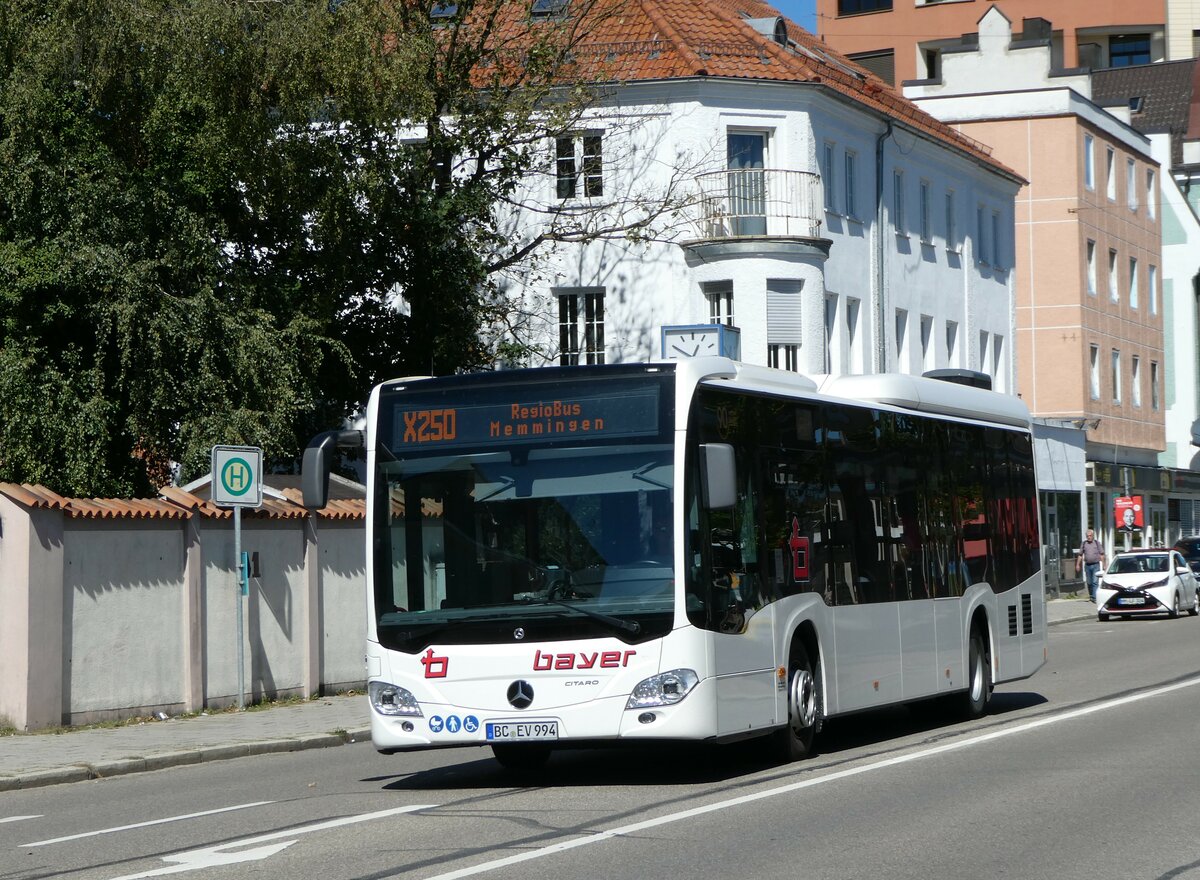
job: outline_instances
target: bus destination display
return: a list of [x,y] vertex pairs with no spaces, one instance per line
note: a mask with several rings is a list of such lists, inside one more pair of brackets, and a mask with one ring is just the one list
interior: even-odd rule
[[643,387],[618,394],[581,393],[533,398],[525,395],[502,401],[503,394],[491,395],[488,401],[471,400],[451,401],[441,397],[437,406],[421,406],[402,400],[397,400],[393,425],[393,450],[405,447],[448,448],[520,442],[550,442],[575,439],[617,439],[656,435],[659,430],[659,388]]

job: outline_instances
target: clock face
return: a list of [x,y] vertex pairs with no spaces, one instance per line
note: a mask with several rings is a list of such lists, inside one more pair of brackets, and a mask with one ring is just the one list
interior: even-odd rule
[[718,332],[715,328],[711,330],[698,330],[676,331],[667,333],[665,339],[665,353],[668,358],[686,358],[709,355],[715,355],[719,354],[718,339]]

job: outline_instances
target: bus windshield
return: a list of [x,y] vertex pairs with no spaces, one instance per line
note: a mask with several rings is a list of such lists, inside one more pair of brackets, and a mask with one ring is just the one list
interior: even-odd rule
[[[430,644],[509,642],[518,626],[528,641],[605,635],[633,643],[665,634],[672,626],[674,579],[672,564],[672,455],[669,387],[660,378],[610,379],[603,383],[506,386],[422,392],[418,387],[380,403],[373,530],[376,626],[381,645],[412,653]],[[440,439],[419,440],[422,425]]]

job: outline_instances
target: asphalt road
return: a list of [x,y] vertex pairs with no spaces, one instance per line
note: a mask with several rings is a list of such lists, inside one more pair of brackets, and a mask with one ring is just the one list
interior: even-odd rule
[[819,755],[804,763],[778,767],[760,760],[753,747],[562,753],[536,778],[503,772],[483,749],[379,756],[368,745],[255,757],[0,795],[0,880],[59,877],[110,880],[176,875],[200,880],[484,877],[505,880],[553,878],[881,878],[904,880],[1200,878],[1200,774],[1194,758],[1200,729],[1200,620],[1082,621],[1051,629],[1051,662],[1031,680],[997,689],[991,714],[971,724],[905,708],[865,714],[830,724]]

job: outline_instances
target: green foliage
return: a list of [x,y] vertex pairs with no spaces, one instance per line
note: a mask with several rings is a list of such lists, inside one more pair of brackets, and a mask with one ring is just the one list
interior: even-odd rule
[[540,242],[515,241],[497,228],[496,206],[511,198],[521,178],[546,157],[546,137],[569,126],[588,96],[576,86],[549,102],[578,26],[546,23],[518,50],[497,37],[504,2],[465,0],[451,28],[430,28],[429,3],[418,0],[9,0],[0,7],[0,480],[38,482],[69,495],[140,495],[168,481],[171,462],[181,463],[184,481],[205,472],[213,443],[258,444],[272,461],[290,462],[313,432],[336,424],[360,405],[370,384],[394,375],[482,369],[496,357],[479,332],[502,312],[491,274],[528,256]]
[[[0,9],[0,480],[34,481],[70,495],[140,495],[167,481],[169,462],[181,462],[184,480],[206,471],[212,443],[256,443],[273,460],[289,461],[311,433],[351,413],[372,383],[395,374],[477,369],[492,359],[478,332],[496,305],[488,283],[487,251],[497,242],[491,208],[527,166],[503,145],[505,105],[481,99],[468,79],[487,38],[456,54],[433,40],[426,7],[414,2],[299,0],[9,0]],[[424,124],[427,138],[407,146],[397,135],[397,119]],[[466,176],[453,170],[466,154],[489,172]],[[480,115],[464,124],[443,125],[445,112]],[[410,314],[396,310],[396,292],[403,292]]]

